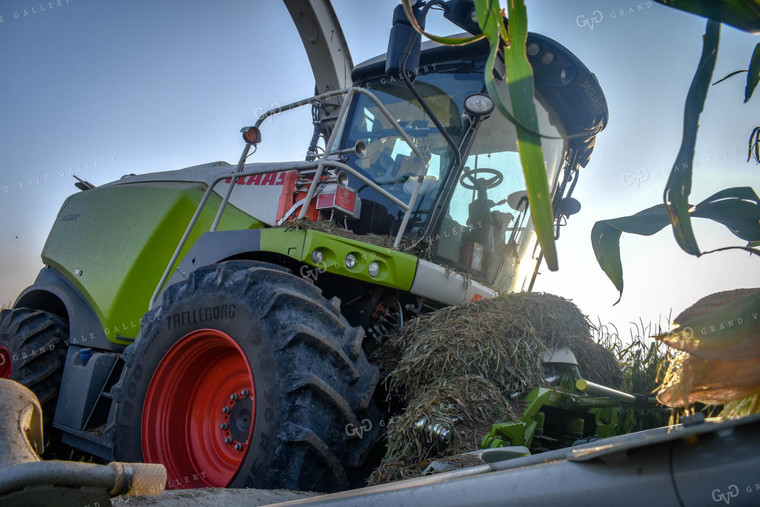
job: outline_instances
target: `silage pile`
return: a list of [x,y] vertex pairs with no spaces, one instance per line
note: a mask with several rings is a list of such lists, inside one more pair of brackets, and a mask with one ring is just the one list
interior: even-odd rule
[[[459,307],[447,307],[409,322],[398,335],[388,340],[373,355],[387,374],[386,382],[390,392],[401,399],[405,409],[389,420],[387,427],[388,449],[383,462],[369,480],[372,485],[417,476],[436,458],[455,455],[477,449],[482,438],[496,422],[517,421],[523,412],[519,399],[534,387],[546,385],[542,355],[547,350],[568,347],[576,354],[582,377],[612,387],[619,387],[622,381],[622,373],[613,355],[590,339],[590,322],[572,302],[551,294],[519,293],[476,302]],[[450,431],[447,439],[438,438],[430,432],[436,423]]]

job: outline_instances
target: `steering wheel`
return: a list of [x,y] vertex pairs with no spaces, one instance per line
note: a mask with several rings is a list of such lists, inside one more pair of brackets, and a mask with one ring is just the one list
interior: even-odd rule
[[472,169],[464,168],[463,173],[460,179],[460,183],[464,188],[472,190],[479,189],[480,187],[477,177],[478,174],[488,174],[493,176],[487,179],[482,180],[485,185],[485,189],[489,189],[494,188],[501,184],[503,180],[503,175],[501,172],[491,168],[482,168]]

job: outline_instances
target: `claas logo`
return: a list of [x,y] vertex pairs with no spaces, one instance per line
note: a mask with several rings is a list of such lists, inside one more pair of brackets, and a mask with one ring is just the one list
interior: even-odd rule
[[[278,173],[256,174],[249,176],[244,176],[236,178],[236,184],[241,185],[283,185],[286,173],[284,172]],[[232,178],[227,178],[224,183],[230,183]]]

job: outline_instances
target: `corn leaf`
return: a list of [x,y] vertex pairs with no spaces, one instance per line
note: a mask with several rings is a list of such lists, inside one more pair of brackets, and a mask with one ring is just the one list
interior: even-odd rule
[[469,44],[475,42],[484,38],[485,36],[481,34],[469,37],[460,38],[436,36],[425,31],[419,24],[413,13],[411,2],[411,0],[402,0],[402,4],[406,15],[411,24],[417,32],[436,42],[446,45],[455,46],[460,46]]
[[[558,262],[553,230],[554,215],[552,209],[541,141],[541,136],[538,132],[538,121],[534,101],[533,71],[526,54],[527,32],[527,16],[524,0],[508,0],[509,31],[505,26],[502,12],[497,0],[476,0],[475,4],[480,27],[490,43],[490,53],[487,61],[485,77],[486,87],[498,110],[514,124],[517,131],[518,147],[526,183],[529,205],[540,244],[549,269],[553,271],[558,270]],[[502,100],[497,89],[494,74],[496,56],[502,40],[506,43],[504,50],[506,77],[512,109],[511,113]]]
[[698,67],[687,95],[684,115],[683,134],[681,146],[664,191],[663,200],[672,224],[675,238],[680,247],[689,254],[699,256],[700,251],[695,238],[688,211],[689,209],[688,198],[691,191],[692,179],[692,167],[697,135],[699,117],[703,109],[716,60],[721,24],[710,19],[707,24],[702,53]]
[[760,43],[755,46],[750,62],[749,69],[744,69],[731,72],[719,80],[713,83],[714,86],[736,75],[743,73],[748,73],[746,86],[745,87],[745,96],[744,103],[749,101],[755,89],[760,81]]
[[592,227],[591,236],[592,246],[598,263],[618,290],[620,295],[616,304],[622,296],[624,285],[623,272],[620,251],[620,236],[625,232],[648,236],[655,234],[671,223],[663,205],[659,204],[631,216],[599,221]]
[[748,70],[744,69],[736,71],[730,73],[717,81],[712,84],[716,85],[734,76],[739,74],[748,72]]
[[[558,260],[554,236],[554,214],[552,208],[545,163],[540,137],[538,133],[538,119],[534,100],[535,96],[533,70],[527,56],[527,14],[524,0],[508,0],[509,36],[509,45],[504,49],[507,80],[513,112],[523,125],[516,125],[519,151],[526,183],[526,187],[531,213],[543,254],[549,269],[553,271],[558,270]],[[500,28],[506,32],[502,17]]]
[[[630,216],[596,222],[592,228],[591,237],[592,246],[598,263],[619,291],[621,298],[624,285],[619,241],[623,232],[647,236],[653,235],[667,226],[670,222],[666,207],[660,204]],[[723,190],[709,197],[695,206],[686,205],[691,216],[713,220],[724,225],[736,236],[749,242],[760,242],[760,199],[750,187],[737,187]]]
[[757,44],[753,52],[748,70],[747,83],[745,89],[745,103],[749,101],[755,89],[760,81],[760,44]]
[[675,320],[676,327],[672,331],[654,336],[669,347],[686,352],[703,359],[713,360],[736,361],[752,358],[760,358],[760,289],[735,289],[706,296],[680,314]]
[[656,0],[657,2],[670,7],[699,15],[718,22],[722,22],[751,33],[760,33],[760,0]]
[[760,240],[760,199],[751,187],[734,187],[717,192],[695,206],[690,211],[691,216],[710,219],[724,225],[736,236],[749,242]]
[[683,353],[672,363],[666,374],[666,379],[657,391],[657,401],[671,407],[684,407],[696,402],[711,405],[720,405],[730,401],[739,400],[760,391],[760,358],[753,358],[739,361],[707,360]]
[[[695,402],[718,405],[733,401],[735,405],[729,412],[736,412],[748,400],[760,391],[760,287],[720,292],[704,297],[678,315],[675,320],[676,327],[671,331],[654,336],[669,347],[682,351],[671,362],[661,385],[657,390],[657,397],[660,402],[670,406],[686,406]],[[748,413],[757,412],[757,398],[743,409]]]
[[747,163],[749,162],[754,154],[754,157],[757,163],[760,163],[760,127],[755,127],[751,133],[749,140],[748,155]]
[[[508,0],[510,25],[509,32],[504,21],[504,15],[498,0],[475,0],[476,11],[482,35],[464,38],[439,37],[424,31],[413,14],[411,0],[401,0],[407,17],[416,31],[439,43],[449,45],[464,45],[486,37],[489,42],[490,50],[485,71],[486,87],[498,111],[517,127],[518,149],[521,159],[531,213],[540,245],[548,267],[553,271],[559,269],[553,228],[554,218],[540,138],[555,138],[541,134],[538,130],[537,114],[533,100],[534,94],[533,71],[526,54],[527,30],[527,15],[523,0]],[[502,101],[495,83],[494,72],[496,57],[503,41],[507,79],[513,114]]]

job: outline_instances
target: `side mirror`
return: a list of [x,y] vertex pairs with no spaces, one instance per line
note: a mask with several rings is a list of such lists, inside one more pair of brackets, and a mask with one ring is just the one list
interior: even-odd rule
[[528,202],[527,191],[522,190],[514,192],[507,197],[507,204],[514,210],[520,212],[527,209]]
[[477,35],[481,33],[473,0],[450,0],[445,4],[444,11],[444,17],[456,25],[474,35]]
[[571,197],[567,197],[561,199],[558,204],[556,212],[562,215],[568,217],[575,214],[579,212],[581,208],[581,205],[579,201]]
[[[413,77],[418,74],[421,48],[421,38],[409,21],[402,5],[398,5],[394,11],[386,58],[386,74],[390,76],[398,76],[401,72],[402,63],[408,54],[406,65],[406,71]],[[420,26],[424,29],[425,21],[422,11],[418,6],[414,6],[413,11]],[[420,4],[413,0],[412,4]]]

